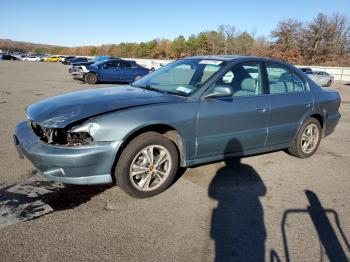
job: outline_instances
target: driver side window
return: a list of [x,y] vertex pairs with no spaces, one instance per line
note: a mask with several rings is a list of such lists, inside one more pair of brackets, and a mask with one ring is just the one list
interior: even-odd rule
[[216,81],[215,86],[224,86],[232,88],[233,94],[234,97],[245,96],[251,96],[258,95],[262,94],[261,73],[260,63],[241,63],[234,66],[229,70],[220,78]]
[[105,63],[103,67],[104,68],[106,69],[109,68],[115,67],[115,63],[113,61],[109,61]]

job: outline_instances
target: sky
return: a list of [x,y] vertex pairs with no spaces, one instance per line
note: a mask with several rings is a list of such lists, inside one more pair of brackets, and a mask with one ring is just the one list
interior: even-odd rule
[[125,42],[136,42],[149,41],[156,38],[164,38],[173,39],[180,35],[188,36],[207,30],[215,30],[222,24],[234,25],[237,30],[253,33],[257,36],[262,35],[269,36],[279,21],[290,18],[308,22],[320,12],[331,15],[337,12],[350,16],[350,0],[294,0],[290,1],[276,0],[251,0],[247,1],[223,0],[131,0],[127,1],[95,0],[1,0],[0,31],[0,38],[38,43],[53,44],[65,46],[98,45]]

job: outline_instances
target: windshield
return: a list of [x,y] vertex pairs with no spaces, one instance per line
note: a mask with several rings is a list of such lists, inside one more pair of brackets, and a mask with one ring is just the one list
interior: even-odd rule
[[97,56],[99,57],[95,57],[89,60],[92,62],[103,62],[109,58],[106,56]]
[[97,66],[106,62],[105,60],[101,60],[100,61],[96,61],[92,64],[96,66]]
[[177,94],[183,96],[187,96],[193,93],[199,88],[216,72],[223,66],[224,62],[220,60],[192,59],[182,59],[169,64],[133,83],[134,86],[147,89],[151,89],[156,91]]

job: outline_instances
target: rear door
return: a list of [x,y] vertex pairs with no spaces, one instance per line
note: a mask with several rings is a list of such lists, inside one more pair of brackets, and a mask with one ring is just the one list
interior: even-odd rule
[[101,67],[99,71],[101,81],[114,81],[119,80],[115,77],[117,77],[116,73],[118,64],[114,61],[106,61]]
[[119,61],[117,71],[116,73],[119,81],[123,81],[128,82],[132,80],[133,79],[132,68],[132,63],[128,61]]
[[266,69],[269,86],[269,97],[271,109],[268,130],[267,146],[271,146],[289,143],[293,140],[304,117],[312,112],[313,104],[313,99],[305,81],[301,75],[300,75],[290,67],[277,63],[270,63],[266,63]]
[[234,92],[232,97],[216,98],[210,98],[201,100],[199,106],[197,128],[197,147],[196,158],[202,158],[226,155],[256,148],[263,147],[266,141],[269,111],[268,96],[264,94],[261,65],[259,62],[244,62],[234,66],[215,82],[211,88],[218,86],[228,86],[232,88]]

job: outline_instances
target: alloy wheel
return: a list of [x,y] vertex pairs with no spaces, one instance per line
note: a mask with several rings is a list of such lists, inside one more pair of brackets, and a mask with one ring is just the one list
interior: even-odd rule
[[302,151],[306,154],[309,154],[317,147],[320,134],[317,125],[313,124],[309,124],[304,130],[301,139],[301,147]]
[[171,156],[168,150],[164,147],[160,145],[150,145],[140,150],[136,155],[131,163],[130,170],[130,179],[134,187],[141,191],[150,191],[154,190],[162,185],[166,180],[170,173],[172,166]]

